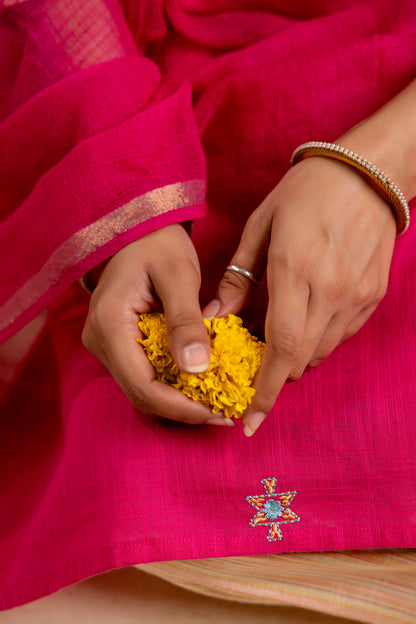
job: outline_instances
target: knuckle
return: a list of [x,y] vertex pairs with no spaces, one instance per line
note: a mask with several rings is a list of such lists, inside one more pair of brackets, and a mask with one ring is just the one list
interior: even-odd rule
[[358,331],[361,326],[357,323],[350,325],[345,331],[340,342],[340,344],[344,342],[354,335]]
[[112,316],[108,306],[105,305],[100,299],[95,302],[91,302],[87,318],[84,325],[81,336],[82,344],[91,352],[95,354],[98,343],[102,345],[106,342],[106,330],[111,324],[112,320]]
[[286,330],[281,331],[277,338],[270,343],[272,354],[276,359],[292,360],[296,358],[299,352],[299,339],[297,335],[294,331],[286,329]]
[[332,336],[323,342],[315,352],[310,359],[308,366],[315,367],[322,363],[334,350],[340,343],[341,340],[344,333],[344,330],[336,335]]
[[172,284],[176,283],[179,271],[184,276],[186,276],[186,281],[189,286],[193,288],[199,288],[201,283],[201,275],[199,265],[197,259],[189,256],[184,257],[183,253],[183,249],[179,248],[172,251],[168,258],[160,259],[152,259],[151,266],[151,273],[158,272],[160,280],[162,275],[168,284]]
[[246,290],[250,287],[251,283],[247,278],[233,271],[226,270],[221,281],[219,290],[220,294],[225,290],[233,289],[242,290]]
[[324,355],[315,355],[310,361],[308,365],[310,367],[316,367],[322,363],[325,360],[326,356]]
[[302,376],[304,371],[304,367],[300,366],[295,366],[291,371],[288,377],[291,381],[295,381],[299,380]]
[[335,302],[340,300],[344,294],[346,290],[346,284],[345,279],[339,275],[328,279],[323,283],[322,288],[324,296],[326,300],[331,302]]
[[315,281],[317,277],[318,271],[315,260],[311,257],[300,255],[295,264],[291,272],[294,283],[298,285],[306,283],[311,283]]
[[131,403],[135,408],[140,410],[146,413],[153,413],[150,407],[149,401],[141,390],[141,389],[131,385],[128,385],[123,388],[124,392]]
[[246,220],[244,229],[242,235],[242,239],[246,239],[250,236],[252,231],[256,231],[261,223],[260,218],[259,220],[260,215],[260,211],[257,209],[251,213]]
[[169,329],[169,333],[173,334],[174,333],[179,332],[190,327],[201,326],[201,320],[200,316],[190,311],[182,311],[169,316],[167,320]]
[[358,286],[354,296],[354,302],[356,306],[361,307],[367,307],[370,303],[374,301],[375,297],[374,289],[369,286],[369,285],[365,283]]
[[82,331],[81,336],[81,341],[83,345],[87,350],[91,351],[92,347],[92,342],[90,328],[89,324],[87,320]]
[[258,409],[263,412],[267,414],[272,408],[277,398],[277,391],[271,388],[265,388],[257,392],[256,397],[256,404]]
[[109,307],[105,302],[104,298],[91,299],[89,311],[88,316],[88,324],[90,328],[90,331],[98,331],[102,328],[106,326],[111,315],[109,315]]
[[246,221],[242,236],[242,241],[245,242],[252,237],[258,240],[260,232],[264,236],[268,235],[272,214],[268,208],[264,204],[261,205],[249,215]]
[[[193,288],[199,289],[201,284],[201,274],[199,266],[198,261],[193,259],[188,259],[186,265],[186,272],[187,282],[192,285]],[[185,267],[184,259],[181,258],[174,263],[170,263],[171,275],[173,280],[175,280],[179,271],[184,271]]]
[[188,425],[202,424],[204,423],[199,423],[195,421],[195,419],[191,416],[187,414],[182,413],[176,415],[175,419],[177,422],[181,422]]
[[376,293],[375,299],[375,303],[378,304],[382,301],[385,296],[387,292],[387,283],[383,283],[382,285],[381,283]]
[[276,273],[283,272],[292,275],[296,275],[303,272],[300,269],[299,271],[298,264],[290,254],[284,252],[284,250],[278,249],[277,250],[274,246],[269,248],[267,262],[268,266],[268,270]]
[[300,253],[295,254],[292,250],[286,254],[279,250],[270,249],[268,259],[268,275],[286,275],[289,283],[299,292],[305,292],[314,281],[317,274],[317,268],[314,259],[308,257]]

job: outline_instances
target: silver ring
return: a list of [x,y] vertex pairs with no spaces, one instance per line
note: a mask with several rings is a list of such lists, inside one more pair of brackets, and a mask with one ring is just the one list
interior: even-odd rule
[[226,266],[226,270],[232,271],[237,273],[247,278],[248,279],[257,286],[259,283],[259,281],[254,274],[254,273],[248,270],[233,264]]

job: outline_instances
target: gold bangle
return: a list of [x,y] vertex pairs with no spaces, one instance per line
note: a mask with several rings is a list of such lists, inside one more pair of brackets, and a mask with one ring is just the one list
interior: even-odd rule
[[371,162],[356,153],[349,150],[336,144],[323,142],[312,141],[302,144],[295,149],[292,155],[291,162],[294,165],[305,158],[312,156],[320,156],[332,158],[344,162],[357,169],[390,206],[395,217],[397,228],[397,235],[404,233],[408,228],[410,221],[410,216],[409,207],[403,193],[400,190],[384,172]]

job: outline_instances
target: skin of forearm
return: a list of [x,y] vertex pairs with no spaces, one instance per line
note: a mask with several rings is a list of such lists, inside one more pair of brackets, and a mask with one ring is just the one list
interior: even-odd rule
[[337,143],[353,151],[370,160],[386,173],[402,191],[408,200],[416,196],[416,80],[414,80],[402,91],[383,107],[370,117],[354,127],[340,138]]

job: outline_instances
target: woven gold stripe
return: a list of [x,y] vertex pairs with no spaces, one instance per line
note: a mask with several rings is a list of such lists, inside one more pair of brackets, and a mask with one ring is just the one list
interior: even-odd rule
[[179,208],[199,204],[204,201],[205,181],[197,179],[189,181],[171,184],[155,189],[137,197],[74,234],[57,248],[36,275],[29,279],[0,310],[0,330],[4,329],[17,318],[36,301],[47,292],[50,287],[58,282],[65,271],[72,267],[120,234],[149,219]]

